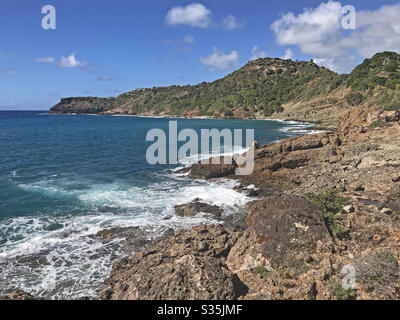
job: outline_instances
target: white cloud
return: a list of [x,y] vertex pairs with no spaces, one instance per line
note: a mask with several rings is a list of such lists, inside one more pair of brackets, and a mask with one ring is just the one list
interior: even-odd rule
[[267,55],[265,51],[260,51],[258,46],[254,46],[252,49],[251,54],[250,61],[255,60],[259,58],[263,58],[267,57]]
[[207,67],[209,71],[222,70],[227,70],[232,69],[238,66],[239,64],[239,58],[240,58],[236,50],[233,50],[231,53],[227,54],[221,51],[216,47],[214,47],[213,50],[214,52],[209,56],[205,58],[201,57],[200,62]]
[[291,12],[285,15],[280,19],[274,22],[271,27],[275,33],[277,41],[280,45],[292,45],[318,42],[324,40],[328,37],[339,32],[340,30],[341,4],[338,2],[329,1],[329,2],[320,4],[316,9],[304,9],[303,13],[296,15]]
[[102,81],[107,82],[117,80],[119,79],[117,77],[107,76],[101,76],[99,77],[98,77],[97,81]]
[[[357,11],[356,18],[356,29],[346,32],[341,28],[342,12],[342,4],[337,1],[328,1],[313,9],[305,9],[300,15],[289,12],[273,23],[271,27],[275,34],[278,45],[297,45],[302,53],[312,56],[316,62],[338,72],[349,72],[355,65],[360,58],[369,58],[379,51],[395,51],[400,52],[400,3],[391,6],[385,5],[374,11]],[[353,54],[357,53],[358,57]]]
[[244,24],[237,21],[235,16],[231,15],[229,15],[223,20],[222,24],[223,28],[229,30],[233,30],[235,29],[244,27]]
[[87,66],[85,62],[78,61],[75,56],[75,53],[72,53],[66,57],[65,56],[61,57],[60,61],[58,63],[55,58],[51,56],[35,58],[34,62],[39,63],[56,64],[58,67],[63,68],[71,68],[82,67]]
[[55,62],[55,58],[54,57],[50,57],[50,56],[48,57],[41,57],[34,60],[37,63],[53,63]]
[[195,38],[189,35],[188,35],[183,38],[183,42],[187,44],[191,44],[195,42]]
[[11,75],[16,75],[17,71],[16,73],[16,70],[10,70],[12,69],[8,70],[7,69],[7,74],[13,76]]
[[177,6],[172,8],[167,14],[166,19],[166,23],[170,25],[185,25],[202,28],[207,28],[211,26],[212,22],[212,12],[203,5],[198,3],[193,3],[186,6]]
[[85,66],[86,64],[77,60],[74,53],[71,53],[69,56],[65,57],[63,56],[60,61],[59,63],[59,67],[64,68],[73,68]]
[[287,60],[288,60],[293,58],[293,54],[294,55],[292,50],[291,49],[288,49],[285,51],[285,55],[281,58]]

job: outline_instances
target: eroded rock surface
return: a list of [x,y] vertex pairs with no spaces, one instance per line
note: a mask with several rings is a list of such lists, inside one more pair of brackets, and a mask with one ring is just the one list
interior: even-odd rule
[[206,213],[211,215],[215,217],[216,218],[220,218],[222,213],[223,213],[223,209],[215,205],[211,205],[204,203],[200,202],[200,199],[197,198],[195,199],[189,203],[180,205],[177,205],[173,208],[175,209],[175,213],[179,216],[186,217],[192,217],[200,213]]
[[188,231],[182,231],[168,238],[157,241],[144,251],[137,252],[134,256],[120,260],[114,264],[109,281],[109,288],[103,291],[102,299],[131,299],[135,300],[170,299],[233,299],[242,293],[243,289],[239,281],[227,267],[224,261],[237,239],[237,234],[228,232],[220,225],[200,226]]

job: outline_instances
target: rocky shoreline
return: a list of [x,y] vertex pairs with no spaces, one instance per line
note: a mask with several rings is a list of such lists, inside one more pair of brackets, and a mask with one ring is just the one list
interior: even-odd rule
[[[158,240],[144,241],[140,230],[132,228],[103,230],[97,236],[107,243],[117,234],[126,236],[127,256],[116,261],[101,293],[101,299],[109,300],[120,299],[223,299],[273,299],[322,299],[400,299],[399,259],[400,255],[400,112],[360,106],[345,115],[336,131],[295,137],[265,146],[255,146],[255,168],[252,175],[240,177],[234,175],[234,167],[227,165],[213,165],[195,164],[189,170],[189,177],[196,179],[213,179],[226,178],[239,180],[240,186],[236,188],[258,199],[248,204],[246,215],[222,220],[220,208],[203,203],[198,199],[175,208],[177,215],[190,217],[202,212],[213,216],[219,224],[198,226],[188,230],[176,231],[168,230]],[[29,299],[33,297],[22,292],[15,292],[1,299]],[[351,288],[342,285],[349,270],[355,274]]]
[[[400,298],[399,262],[400,224],[400,113],[358,107],[346,115],[337,131],[297,137],[257,148],[255,155],[255,169],[252,175],[238,178],[244,191],[248,185],[255,185],[259,200],[249,204],[247,223],[204,225],[184,231],[170,232],[134,254],[115,263],[101,295],[102,299],[394,299]],[[235,178],[231,166],[221,165],[213,168],[199,163],[191,167],[189,176],[202,179]],[[177,209],[181,215],[190,216],[201,210],[219,213],[217,208],[210,208],[196,200]],[[342,281],[348,268],[356,273],[352,288],[343,287]]]

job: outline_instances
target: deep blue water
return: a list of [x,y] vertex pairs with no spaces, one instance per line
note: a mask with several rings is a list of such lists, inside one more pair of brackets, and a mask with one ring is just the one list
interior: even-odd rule
[[[233,182],[215,182],[193,181],[184,176],[171,173],[167,170],[177,166],[152,166],[147,163],[145,153],[151,142],[146,141],[146,134],[150,129],[159,128],[167,132],[170,119],[155,118],[64,115],[45,115],[41,112],[4,112],[0,113],[0,292],[18,288],[48,298],[76,298],[84,296],[96,297],[99,285],[108,274],[112,262],[119,254],[108,250],[90,237],[101,229],[112,226],[139,226],[157,236],[167,227],[182,228],[207,221],[209,217],[198,217],[190,219],[177,218],[171,213],[174,205],[187,202],[199,197],[204,201],[223,206],[226,214],[235,214],[237,208],[250,199],[232,190]],[[255,129],[255,140],[265,144],[302,133],[307,125],[259,120],[228,120],[178,119],[178,130],[188,128],[199,129]],[[100,249],[102,254],[96,256]]]

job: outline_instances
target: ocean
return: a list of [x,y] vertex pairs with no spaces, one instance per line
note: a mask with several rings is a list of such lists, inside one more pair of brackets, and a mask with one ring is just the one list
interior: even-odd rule
[[[204,202],[224,207],[224,215],[235,215],[241,206],[252,199],[232,189],[236,182],[228,180],[214,181],[191,180],[185,175],[177,173],[173,170],[191,163],[194,158],[189,158],[176,165],[161,165],[153,166],[147,163],[145,155],[151,143],[146,141],[146,134],[150,129],[159,128],[168,132],[168,122],[173,119],[126,116],[68,115],[47,115],[42,111],[0,111],[0,292],[8,292],[14,289],[20,289],[39,297],[50,299],[62,299],[97,298],[103,281],[108,277],[113,261],[123,255],[123,250],[118,251],[118,239],[109,247],[94,236],[98,231],[115,226],[127,227],[137,226],[148,232],[149,237],[158,237],[168,228],[181,229],[204,223],[217,223],[208,216],[198,216],[191,218],[183,218],[173,215],[173,206],[199,198]],[[255,129],[255,141],[265,144],[300,134],[308,133],[311,125],[298,123],[267,120],[239,120],[175,119],[178,123],[178,129],[192,128],[198,132],[202,129]]]

